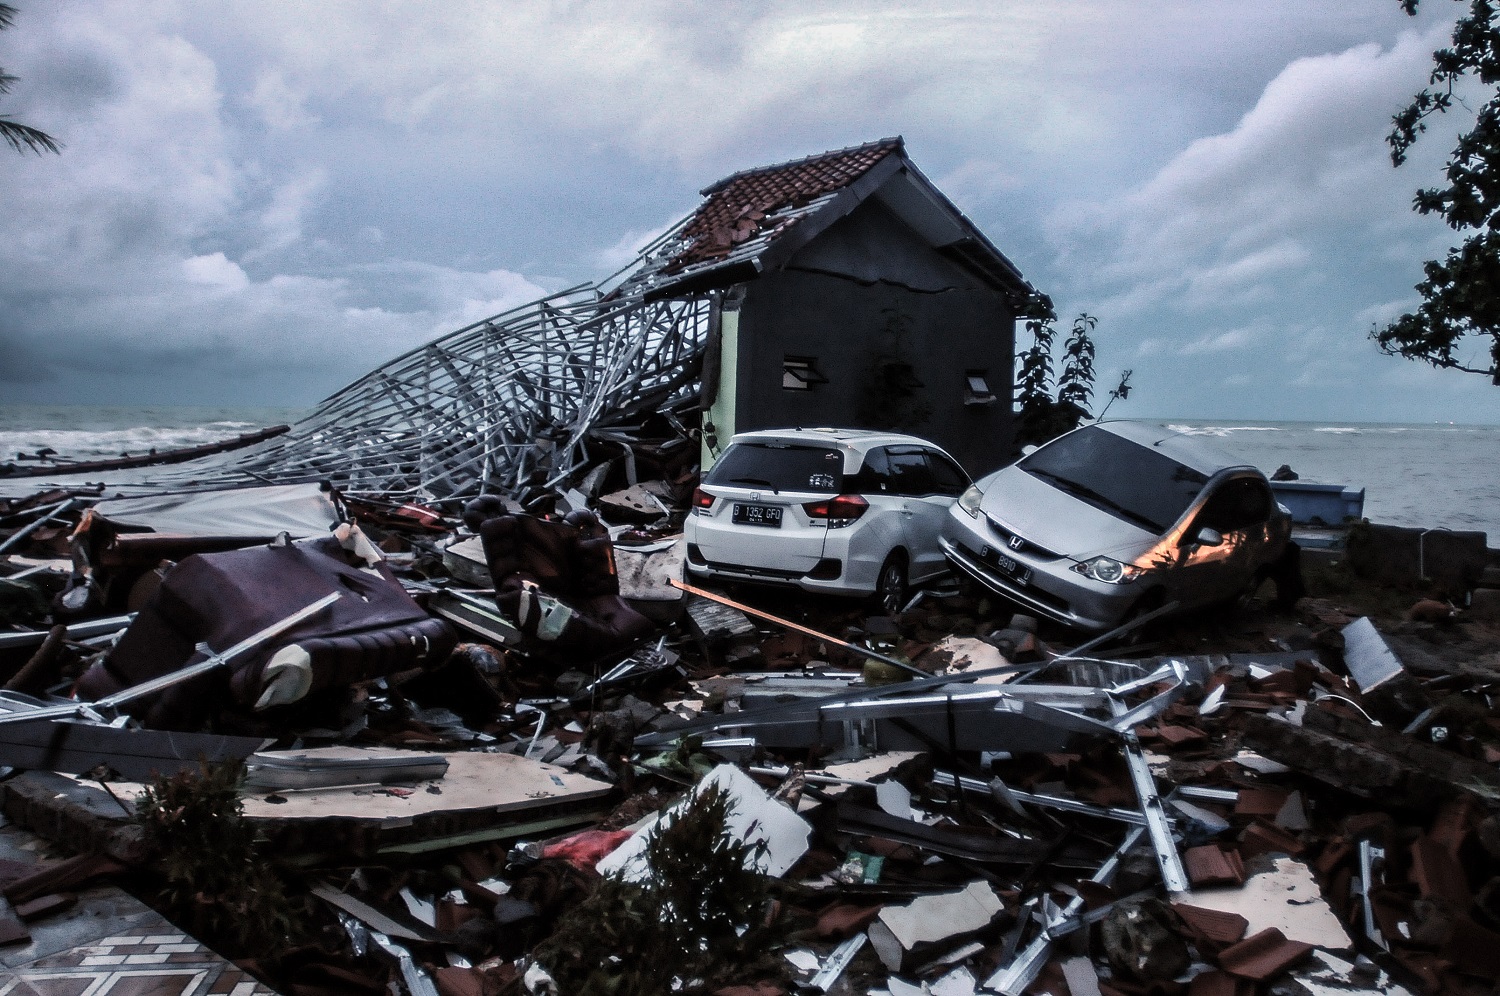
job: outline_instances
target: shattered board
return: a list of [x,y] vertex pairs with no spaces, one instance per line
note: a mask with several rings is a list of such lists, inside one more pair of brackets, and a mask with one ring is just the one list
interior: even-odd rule
[[445,778],[420,782],[403,791],[394,786],[349,786],[275,793],[285,802],[269,802],[264,790],[243,797],[244,815],[253,819],[296,820],[341,819],[384,822],[430,814],[469,811],[488,811],[501,814],[546,808],[558,803],[582,801],[602,797],[612,790],[611,784],[517,755],[463,752],[443,754],[449,765]]
[[[755,860],[759,871],[772,876],[782,876],[808,850],[812,827],[788,807],[774,800],[751,778],[732,765],[721,765],[699,782],[694,795],[716,787],[728,794],[733,807],[726,822],[728,833],[737,840],[754,844],[765,842],[766,850]],[[672,819],[685,804],[684,800],[660,814],[597,865],[596,870],[601,874],[619,873],[626,881],[639,881],[651,874],[645,853],[647,843],[662,819]]]

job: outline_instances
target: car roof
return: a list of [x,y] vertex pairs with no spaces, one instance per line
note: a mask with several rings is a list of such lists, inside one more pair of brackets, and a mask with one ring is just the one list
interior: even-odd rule
[[1122,420],[1094,423],[1094,427],[1156,450],[1192,469],[1210,475],[1225,470],[1242,468],[1256,470],[1242,459],[1199,437],[1172,430],[1155,423]]
[[748,431],[734,435],[730,442],[818,443],[836,445],[862,453],[877,446],[894,445],[918,445],[944,452],[940,446],[928,440],[911,435],[875,430],[844,428],[797,428],[791,428]]

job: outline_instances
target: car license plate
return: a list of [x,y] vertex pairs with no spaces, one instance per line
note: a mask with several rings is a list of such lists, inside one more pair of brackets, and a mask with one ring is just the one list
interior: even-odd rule
[[994,567],[1002,573],[1014,578],[1023,584],[1029,581],[1031,574],[1030,568],[1021,565],[1014,559],[994,549],[987,549],[986,552],[989,560]]
[[753,504],[737,504],[733,506],[732,523],[774,528],[780,528],[783,510],[779,507]]

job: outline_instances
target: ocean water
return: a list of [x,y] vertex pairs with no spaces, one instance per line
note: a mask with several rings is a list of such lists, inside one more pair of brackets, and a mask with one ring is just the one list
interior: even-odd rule
[[304,414],[303,409],[250,407],[109,406],[0,404],[0,462],[15,461],[20,453],[30,455],[49,447],[59,456],[77,460],[94,460],[144,454],[153,448],[161,450],[199,445],[231,438],[272,425],[291,424]]
[[1364,516],[1374,522],[1410,527],[1484,531],[1491,547],[1500,546],[1500,427],[1445,424],[1388,424],[1162,420],[1164,425],[1187,434],[1213,438],[1213,443],[1270,474],[1285,463],[1305,481],[1365,488]]
[[[1177,432],[1210,438],[1221,448],[1270,474],[1285,463],[1304,480],[1366,488],[1365,515],[1373,521],[1403,526],[1485,531],[1491,546],[1500,546],[1500,426],[1175,420],[1159,421]],[[212,442],[271,425],[294,422],[304,413],[296,408],[0,405],[0,463],[45,447],[74,459],[99,459]]]

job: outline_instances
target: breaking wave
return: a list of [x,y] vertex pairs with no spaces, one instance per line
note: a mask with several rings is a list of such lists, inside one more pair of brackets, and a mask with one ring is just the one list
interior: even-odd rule
[[0,463],[34,456],[41,450],[52,450],[58,458],[81,461],[143,455],[153,450],[157,452],[220,442],[266,426],[294,421],[302,413],[291,409],[176,409],[160,407],[112,408],[97,407],[8,405],[0,407]]
[[1167,428],[1171,431],[1185,435],[1202,436],[1225,438],[1239,432],[1277,432],[1282,431],[1284,427],[1274,426],[1219,426],[1172,424],[1167,424]]

